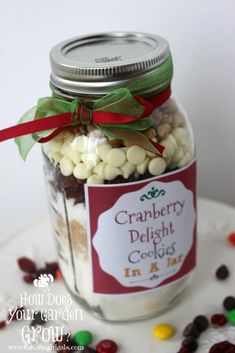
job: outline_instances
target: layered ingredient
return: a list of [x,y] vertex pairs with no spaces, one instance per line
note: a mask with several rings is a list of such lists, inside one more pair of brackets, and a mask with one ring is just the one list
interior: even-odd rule
[[188,127],[183,113],[172,98],[154,112],[153,125],[142,133],[153,143],[159,142],[165,148],[163,154],[155,153],[129,141],[108,138],[99,129],[92,125],[69,128],[65,129],[61,134],[44,146],[45,167],[48,183],[49,197],[53,218],[53,222],[60,258],[60,265],[65,281],[72,292],[79,297],[100,316],[108,320],[125,320],[152,315],[167,306],[173,299],[178,297],[187,284],[189,275],[179,281],[168,286],[133,295],[109,296],[95,295],[93,292],[91,262],[87,229],[87,213],[84,192],[84,184],[111,184],[126,183],[146,179],[179,169],[187,165],[193,158],[194,149],[191,132]]

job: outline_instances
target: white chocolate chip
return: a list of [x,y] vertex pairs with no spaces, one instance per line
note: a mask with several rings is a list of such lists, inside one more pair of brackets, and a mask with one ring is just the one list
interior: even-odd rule
[[134,172],[136,167],[134,167],[136,166],[130,163],[131,162],[126,161],[124,165],[121,168],[122,174],[125,179],[126,179]]
[[96,174],[92,174],[92,175],[88,177],[87,182],[87,184],[103,184],[104,182],[103,178],[102,178],[98,175]]
[[49,153],[47,154],[49,158],[54,165],[57,165],[60,161],[62,157],[62,155],[60,153],[56,152],[49,151],[51,152],[47,152]]
[[148,169],[148,165],[150,160],[151,159],[147,157],[144,161],[145,162],[143,162],[137,166],[137,171],[141,174],[143,175],[147,170]]
[[97,165],[100,161],[99,157],[95,152],[93,153],[85,153],[81,154],[81,159],[86,165],[88,169],[91,169]]
[[153,159],[149,162],[148,171],[153,175],[158,175],[162,174],[165,170],[166,168],[166,164],[163,158],[158,157]]
[[79,151],[75,149],[71,146],[67,153],[67,157],[72,160],[75,164],[79,163],[81,160],[81,155]]
[[74,164],[71,160],[64,156],[60,161],[60,167],[61,173],[65,176],[69,176],[73,174]]
[[71,144],[67,142],[64,142],[62,147],[61,150],[61,154],[66,155],[69,151],[71,148]]
[[127,151],[127,160],[131,163],[135,165],[138,165],[142,163],[145,159],[146,155],[146,151],[142,148],[136,145],[132,145],[134,146],[129,147]]
[[91,174],[91,172],[84,163],[78,163],[75,167],[73,171],[74,176],[78,179],[82,179],[83,180],[88,178]]
[[94,167],[94,172],[99,175],[100,178],[104,179],[104,171],[106,164],[106,163],[102,161],[103,162],[101,162]]
[[172,157],[167,157],[169,158],[165,158],[166,166],[168,167],[171,163]]
[[104,173],[106,181],[107,180],[111,180],[115,179],[118,175],[121,175],[121,170],[119,168],[111,166],[110,164],[107,164],[105,167]]
[[113,148],[108,144],[101,144],[97,146],[97,152],[100,158],[105,162],[107,162],[107,158],[108,152]]
[[78,136],[74,139],[72,143],[72,147],[77,150],[81,153],[85,152],[87,151],[87,147],[88,139],[86,136],[81,135],[79,136]]
[[57,140],[53,140],[49,142],[51,143],[48,144],[48,150],[49,150],[53,152],[60,152],[62,148],[62,146],[63,144],[61,139]]
[[173,156],[172,157],[172,163],[176,164],[180,162],[180,159],[181,161],[184,157],[184,150],[180,147],[178,148],[177,148]]
[[175,149],[176,149],[178,145],[177,146],[177,141],[176,140],[172,134],[169,134],[167,138],[167,140],[171,142],[175,147]]
[[111,165],[115,167],[119,167],[123,165],[126,159],[126,154],[121,149],[117,148],[112,148],[108,153],[107,158],[107,162]]
[[171,126],[167,123],[163,124],[161,124],[158,128],[157,130],[158,134],[161,138],[165,138],[170,132],[171,130]]
[[172,134],[178,143],[180,144],[180,141],[188,137],[188,131],[185,129],[181,127],[179,127],[175,129],[172,132]]
[[163,152],[163,157],[166,158],[170,157],[174,154],[176,149],[174,144],[167,139],[166,139],[162,141],[161,142],[160,144],[165,147],[164,151]]
[[177,165],[177,167],[181,168],[182,167],[186,165],[192,158],[192,155],[188,152],[187,152],[184,157]]

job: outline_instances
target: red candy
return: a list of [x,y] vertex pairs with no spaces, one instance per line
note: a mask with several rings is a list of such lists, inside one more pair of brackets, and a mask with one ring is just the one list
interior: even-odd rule
[[36,271],[36,266],[35,262],[34,262],[31,260],[25,257],[22,257],[17,260],[19,268],[24,272],[31,274],[34,274]]
[[118,348],[116,343],[114,341],[107,339],[101,341],[97,344],[96,349],[97,353],[116,353]]
[[235,232],[233,232],[229,234],[227,238],[229,243],[233,246],[235,246]]
[[211,318],[211,323],[216,326],[223,326],[227,324],[227,319],[225,315],[223,314],[214,314]]

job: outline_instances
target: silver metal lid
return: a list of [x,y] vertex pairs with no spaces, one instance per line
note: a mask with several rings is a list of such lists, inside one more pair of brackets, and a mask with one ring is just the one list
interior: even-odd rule
[[136,76],[144,75],[149,71],[157,67],[166,60],[170,52],[168,42],[163,38],[155,35],[143,33],[121,32],[113,32],[87,36],[83,36],[67,40],[55,46],[50,53],[50,58],[52,71],[51,78],[51,86],[55,93],[62,92],[66,96],[72,96],[75,94],[89,94],[100,95],[105,94],[116,88],[122,87],[135,80]]

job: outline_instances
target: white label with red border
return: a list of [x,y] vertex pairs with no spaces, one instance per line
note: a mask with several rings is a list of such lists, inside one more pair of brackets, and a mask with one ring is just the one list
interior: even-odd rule
[[86,204],[88,212],[88,231],[90,238],[90,254],[92,263],[93,285],[93,292],[99,294],[125,294],[149,290],[175,282],[192,271],[195,266],[196,240],[196,161],[194,160],[186,167],[170,173],[141,181],[121,184],[101,185],[86,185]]

